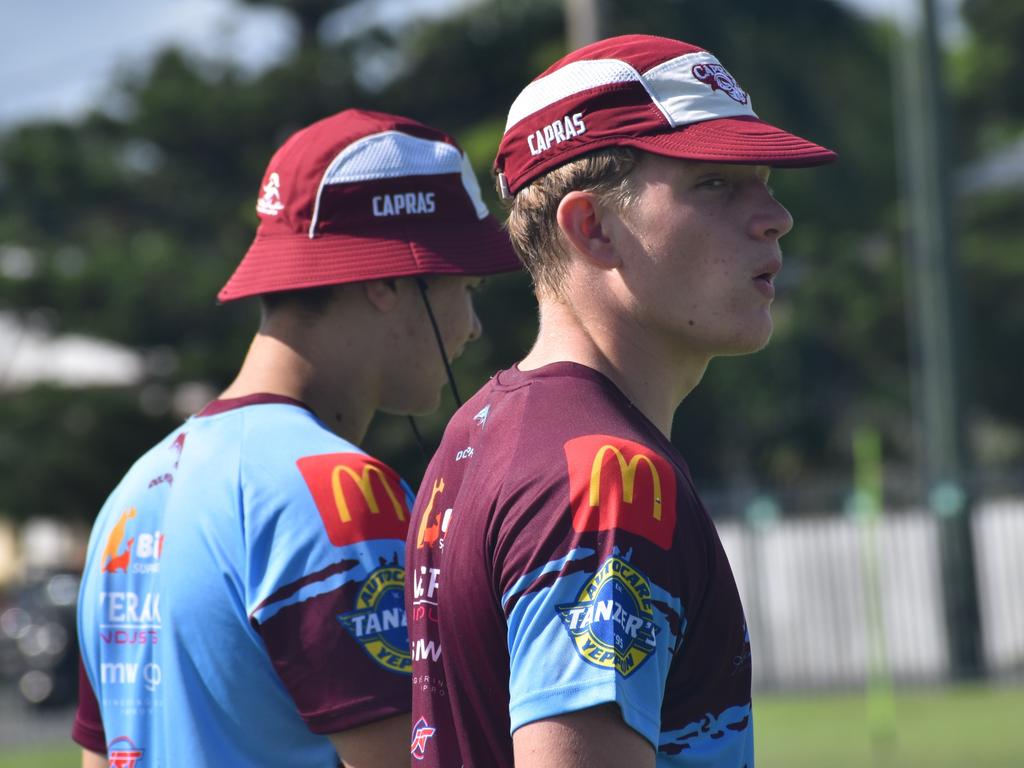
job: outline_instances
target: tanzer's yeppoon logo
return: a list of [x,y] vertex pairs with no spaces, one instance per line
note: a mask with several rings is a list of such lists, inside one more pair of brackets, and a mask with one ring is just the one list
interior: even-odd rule
[[336,616],[340,623],[362,646],[375,662],[389,670],[402,673],[410,673],[411,666],[404,599],[405,569],[389,566],[376,569],[367,577],[357,597],[356,609]]
[[581,590],[576,602],[557,606],[560,617],[578,652],[585,661],[599,667],[614,668],[625,677],[637,670],[655,649],[657,631],[650,602],[651,588],[646,577],[626,561],[616,557],[607,559]]

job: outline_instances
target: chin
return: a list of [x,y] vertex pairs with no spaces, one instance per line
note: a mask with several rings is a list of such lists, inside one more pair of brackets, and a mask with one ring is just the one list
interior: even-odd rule
[[435,413],[439,408],[441,400],[440,395],[429,403],[422,404],[408,410],[408,414],[414,416],[426,416]]
[[441,400],[441,392],[439,388],[431,394],[419,393],[407,393],[407,397],[397,398],[391,402],[382,403],[378,410],[395,415],[425,416],[433,413],[439,408]]
[[756,334],[752,334],[750,352],[755,352],[764,348],[769,342],[773,334],[774,327],[774,323],[769,309],[763,317]]
[[731,340],[731,342],[723,345],[724,349],[717,354],[722,356],[737,356],[755,353],[765,348],[768,344],[772,335],[772,328],[770,322],[768,326],[763,332],[756,334],[747,334]]

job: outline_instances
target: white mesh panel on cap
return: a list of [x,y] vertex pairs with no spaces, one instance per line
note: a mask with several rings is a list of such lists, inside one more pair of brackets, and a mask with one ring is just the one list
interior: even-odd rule
[[455,147],[445,142],[420,138],[397,131],[388,131],[367,136],[347,146],[330,164],[324,176],[324,184],[335,184],[418,175],[430,175],[459,172],[461,165],[461,152]]
[[485,219],[489,214],[489,210],[483,200],[480,187],[478,181],[467,156],[462,155],[461,177],[462,183],[474,206],[478,219]]
[[695,77],[692,69],[700,64],[722,67],[718,59],[708,52],[695,52],[671,59],[643,73],[642,77],[653,98],[675,127],[715,118],[745,116],[756,117],[748,94],[745,104],[735,100],[722,90],[713,88]]
[[564,98],[589,89],[613,83],[624,82],[643,82],[639,73],[627,63],[617,59],[597,59],[573,62],[544,77],[530,83],[518,96],[511,107],[506,124],[505,131],[530,115]]
[[[341,151],[329,165],[319,184],[308,238],[314,239],[323,188],[327,185],[340,184],[410,176],[457,173],[462,175],[464,187],[466,183],[463,167],[463,153],[456,147],[445,142],[417,137],[398,131],[386,131],[367,136],[354,142]],[[481,203],[478,183],[475,197],[470,189],[466,189],[479,213]]]

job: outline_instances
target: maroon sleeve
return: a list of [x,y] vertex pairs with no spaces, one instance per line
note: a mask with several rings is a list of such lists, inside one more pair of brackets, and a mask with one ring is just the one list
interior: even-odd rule
[[[303,552],[305,576],[290,583],[276,583],[283,569],[269,569],[260,589],[274,588],[250,613],[250,621],[263,640],[272,664],[312,733],[333,734],[410,711],[411,705],[410,658],[404,608],[404,549],[409,513],[409,493],[397,474],[384,464],[362,453],[345,452],[301,457],[296,463],[314,503],[318,520],[310,523],[308,501],[289,507],[296,515],[286,541],[290,552]],[[268,559],[281,554],[279,549],[267,554]],[[311,596],[296,600],[302,590]]]
[[72,739],[81,746],[94,752],[105,754],[107,750],[104,730],[98,702],[81,660],[79,660],[78,706],[72,730]]
[[408,649],[400,649],[402,655],[385,651],[381,655],[397,661],[404,669],[398,673],[380,667],[360,644],[347,633],[336,617],[352,609],[356,599],[353,587],[348,586],[283,609],[267,622],[256,627],[264,642],[276,670],[311,732],[326,735],[347,730],[407,712],[411,709],[411,682],[408,673]]

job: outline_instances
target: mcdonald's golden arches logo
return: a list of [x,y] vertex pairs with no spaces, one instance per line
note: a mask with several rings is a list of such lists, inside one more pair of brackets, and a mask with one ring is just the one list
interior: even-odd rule
[[367,455],[359,453],[333,453],[300,458],[296,463],[312,495],[331,542],[338,547],[370,539],[404,539],[409,523],[409,511],[405,491],[398,475],[385,464]]
[[673,466],[657,452],[641,444],[622,438],[605,435],[587,435],[567,441],[564,446],[568,464],[573,528],[581,532],[620,529],[642,536],[664,549],[670,548],[676,523],[676,476]]

